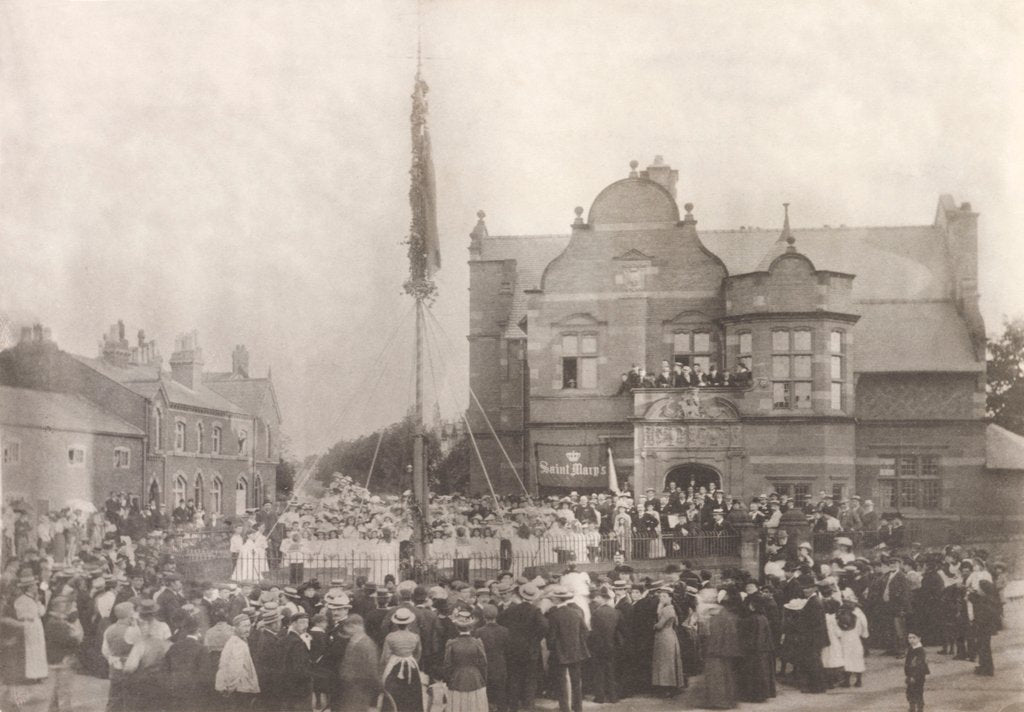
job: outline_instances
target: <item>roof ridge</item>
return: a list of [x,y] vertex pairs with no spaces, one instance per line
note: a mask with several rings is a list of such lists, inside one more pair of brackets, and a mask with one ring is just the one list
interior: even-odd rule
[[[916,229],[936,229],[936,225],[909,224],[905,225],[878,225],[862,226],[858,225],[816,226],[791,228],[791,232],[828,231],[871,230]],[[697,234],[732,233],[766,233],[775,234],[779,228],[765,228],[759,227],[745,228],[724,228],[700,229]]]

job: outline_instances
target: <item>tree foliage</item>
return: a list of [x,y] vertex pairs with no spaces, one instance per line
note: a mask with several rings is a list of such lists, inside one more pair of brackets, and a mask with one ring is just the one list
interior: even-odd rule
[[[412,463],[413,442],[415,430],[413,417],[409,415],[401,421],[367,435],[350,440],[341,440],[329,449],[320,462],[316,477],[327,484],[335,471],[350,476],[361,486],[366,483],[378,441],[380,445],[369,488],[375,492],[399,493],[412,487],[411,477],[407,469]],[[424,450],[428,479],[432,491],[436,493],[452,492],[468,483],[469,462],[467,445],[459,441],[447,454],[442,454],[439,438],[429,430],[425,435]]]
[[1004,321],[1004,332],[1000,338],[988,341],[987,381],[987,405],[988,415],[999,425],[1018,434],[1024,434],[1024,319],[1019,318]]

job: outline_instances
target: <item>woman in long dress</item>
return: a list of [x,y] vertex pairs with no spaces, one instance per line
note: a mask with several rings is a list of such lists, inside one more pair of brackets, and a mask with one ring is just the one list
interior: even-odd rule
[[48,665],[46,656],[44,626],[41,618],[45,611],[45,607],[39,600],[39,593],[34,576],[30,573],[25,573],[18,579],[19,595],[14,599],[12,607],[13,617],[17,620],[20,636],[12,636],[13,646],[21,646],[22,656],[12,655],[12,668],[21,663],[20,669],[11,669],[11,681],[16,682],[34,682],[45,679],[48,674]]
[[458,629],[458,636],[447,641],[444,659],[444,671],[449,690],[449,712],[488,712],[487,683],[487,661],[483,642],[470,634],[477,620],[466,610],[459,610],[451,619]]
[[257,529],[250,533],[240,549],[238,559],[231,577],[233,581],[242,582],[259,582],[267,571],[266,548],[266,538]]
[[737,706],[738,690],[735,666],[742,653],[739,641],[737,612],[739,595],[734,591],[728,591],[720,606],[708,607],[707,637],[704,645],[705,665],[704,683],[705,693],[702,706],[706,708],[719,709],[731,709]]
[[770,625],[767,615],[767,603],[760,593],[752,593],[745,600],[745,609],[739,623],[739,631],[743,652],[743,656],[740,666],[741,697],[744,701],[761,702],[776,696],[774,661],[773,652],[774,648]]
[[658,589],[658,599],[657,620],[654,625],[653,659],[651,684],[660,690],[664,697],[671,697],[677,695],[679,690],[688,684],[684,674],[677,630],[678,620],[671,598],[671,589],[667,588]]
[[407,608],[398,608],[390,618],[396,629],[387,635],[382,645],[381,664],[383,668],[383,686],[394,702],[395,709],[401,712],[422,712],[423,707],[422,690],[419,668],[419,662],[422,650],[419,636],[408,630],[408,626],[416,620],[415,614]]

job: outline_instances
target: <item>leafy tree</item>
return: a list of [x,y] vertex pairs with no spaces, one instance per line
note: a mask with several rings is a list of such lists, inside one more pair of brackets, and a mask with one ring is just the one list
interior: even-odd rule
[[[412,481],[408,469],[412,464],[414,433],[414,420],[409,414],[403,420],[361,437],[350,440],[342,440],[332,446],[320,461],[316,477],[322,482],[329,483],[334,472],[349,475],[358,485],[366,483],[378,441],[380,445],[369,488],[376,492],[400,493],[407,489],[412,489]],[[470,452],[468,442],[463,438],[446,454],[442,456],[437,434],[427,431],[424,446],[428,481],[434,493],[447,493],[465,490],[468,480]]]
[[286,498],[291,495],[295,485],[295,477],[299,464],[292,451],[290,438],[284,433],[279,442],[280,453],[279,462],[276,468],[276,492],[279,497]]
[[1009,430],[1019,434],[1024,434],[1024,319],[1019,317],[1012,320],[1004,320],[1004,333],[998,340],[990,339],[988,343],[987,382],[987,412],[994,422]]

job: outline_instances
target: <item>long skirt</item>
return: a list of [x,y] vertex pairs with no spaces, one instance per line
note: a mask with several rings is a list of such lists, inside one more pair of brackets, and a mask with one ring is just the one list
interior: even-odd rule
[[685,680],[678,638],[674,629],[667,627],[655,633],[652,670],[651,684],[658,687],[680,688],[685,684]]
[[738,690],[735,669],[735,660],[731,658],[707,657],[705,661],[704,683],[705,689],[702,707],[714,709],[730,709],[737,706]]
[[763,702],[768,699],[776,696],[774,660],[770,652],[753,653],[742,659],[740,663],[741,674],[740,678],[741,696],[743,701],[756,702]]
[[684,675],[693,676],[700,674],[703,670],[703,663],[700,648],[700,640],[696,632],[692,627],[681,625],[677,630]]
[[395,666],[388,674],[384,681],[384,688],[394,701],[396,712],[423,712],[423,697],[422,688],[418,671],[414,669],[411,675],[407,675],[405,679],[400,679],[401,671],[401,666]]
[[476,690],[470,691],[460,691],[448,690],[449,704],[448,712],[488,712],[488,700],[485,686]]

